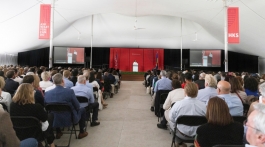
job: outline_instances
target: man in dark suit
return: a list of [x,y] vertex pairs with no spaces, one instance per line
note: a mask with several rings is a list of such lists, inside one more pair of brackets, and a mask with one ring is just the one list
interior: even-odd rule
[[[75,124],[79,122],[80,132],[78,136],[79,140],[87,136],[88,134],[85,130],[85,126],[86,112],[85,108],[80,108],[80,105],[77,99],[73,90],[72,89],[64,88],[64,82],[62,74],[58,73],[52,77],[53,81],[56,86],[55,88],[46,92],[45,93],[45,102],[46,104],[53,103],[67,104],[71,107],[73,115],[74,122],[73,123]],[[68,113],[60,114],[56,114],[55,112],[54,116],[54,120],[53,127],[56,127],[57,135],[56,133],[56,138],[60,138],[62,136],[62,132],[60,131],[59,127],[66,126],[70,126],[71,124],[68,119],[70,114]]]
[[10,93],[11,95],[15,95],[14,94],[17,89],[19,85],[19,83],[15,81],[14,82],[15,76],[15,72],[13,70],[9,70],[6,74],[7,78],[5,81],[6,84],[5,85],[4,89],[5,91]]

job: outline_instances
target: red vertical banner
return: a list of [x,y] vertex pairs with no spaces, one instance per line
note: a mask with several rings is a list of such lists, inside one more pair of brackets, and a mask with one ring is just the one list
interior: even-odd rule
[[228,33],[228,43],[233,43],[238,44],[239,42],[239,8],[237,7],[228,7],[227,12]]
[[50,21],[51,9],[51,5],[49,4],[41,4],[40,7],[40,16],[39,31],[39,39],[50,39]]

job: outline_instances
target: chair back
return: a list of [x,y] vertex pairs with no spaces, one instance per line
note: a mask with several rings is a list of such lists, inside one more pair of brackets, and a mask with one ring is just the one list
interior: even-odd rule
[[16,132],[17,137],[21,140],[23,140],[27,138],[35,138],[39,141],[42,141],[43,139],[42,131],[41,126],[40,120],[34,117],[30,116],[11,116],[11,120],[13,124],[13,127]]
[[246,116],[247,116],[250,105],[248,104],[243,104],[243,115]]
[[215,145],[212,147],[245,147],[245,145]]
[[76,97],[80,104],[81,103],[85,103],[89,101],[88,98],[87,98],[83,96],[76,96]]
[[93,92],[98,91],[98,87],[93,87]]
[[189,126],[197,126],[207,123],[207,120],[205,116],[199,116],[185,115],[181,115],[183,116],[179,116],[176,122],[176,124],[181,124]]
[[242,123],[240,124],[244,124],[244,121],[248,118],[245,116],[232,116],[234,121],[237,122]]
[[160,96],[160,104],[164,104],[166,99],[168,95],[168,93],[161,93]]
[[47,104],[45,107],[46,111],[49,112],[60,112],[58,113],[62,112],[66,112],[67,111],[72,113],[72,109],[71,108],[68,104],[55,103],[53,104]]

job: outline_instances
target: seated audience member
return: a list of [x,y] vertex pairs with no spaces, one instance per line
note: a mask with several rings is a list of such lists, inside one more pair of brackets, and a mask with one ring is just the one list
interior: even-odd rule
[[265,147],[265,110],[265,105],[260,103],[255,105],[254,104],[254,109],[248,117],[246,125],[247,128],[246,137],[247,140],[249,144],[250,145],[246,144],[246,147]]
[[256,97],[257,97],[259,96],[258,91],[258,82],[255,78],[251,77],[247,78],[246,78],[244,82],[244,88],[247,95],[248,96],[252,95]]
[[64,84],[65,88],[69,88],[73,87],[73,82],[69,80],[70,76],[70,71],[69,70],[65,70],[64,69],[63,74],[65,85]]
[[72,75],[70,79],[70,81],[74,82],[73,83],[73,86],[75,86],[77,81],[78,71],[77,69],[73,69],[71,73]]
[[265,104],[265,82],[262,83],[261,82],[258,88],[259,88],[259,91],[261,95],[259,98],[259,101],[252,102],[249,108],[247,116],[249,116],[250,115],[253,110],[254,112],[254,105],[255,105],[260,102],[261,103]]
[[112,70],[114,71],[112,73],[115,78],[114,86],[115,84],[116,86],[119,82],[119,76],[116,70]]
[[192,82],[192,74],[190,72],[186,72],[184,75],[185,81],[181,84],[182,88],[184,88],[186,84]]
[[198,80],[193,83],[196,83],[197,84],[199,89],[204,89],[205,87],[205,73],[201,73],[199,76],[199,80]]
[[49,82],[50,77],[49,73],[45,71],[41,73],[42,82],[41,80],[39,83],[39,84],[42,89],[43,90],[44,90],[48,87],[52,86],[53,84],[50,80]]
[[234,116],[243,116],[243,105],[240,99],[239,98],[239,97],[231,95],[230,93],[231,89],[231,86],[229,82],[225,81],[220,81],[217,85],[217,91],[218,95],[217,95],[218,97],[223,99],[227,104],[231,115]]
[[94,72],[90,72],[89,80],[89,84],[90,83],[94,86],[92,87],[97,87],[99,90],[100,87],[98,83],[95,78],[95,73]]
[[104,78],[103,76],[104,83],[103,81],[104,92],[106,92],[110,93],[110,98],[113,98],[113,93],[111,93],[111,83],[108,76],[108,72],[104,72]]
[[231,85],[231,95],[233,95],[239,97],[242,102],[242,103],[246,103],[247,101],[247,95],[244,90],[237,78],[232,76],[232,77],[229,78],[229,82]]
[[21,84],[23,79],[18,76],[18,70],[15,68],[11,69],[14,70],[15,74],[15,78],[14,81],[19,82],[17,83]]
[[162,128],[166,129],[167,127],[166,125],[169,120],[170,122],[169,117],[169,112],[171,108],[171,105],[176,102],[181,100],[184,99],[185,95],[185,92],[183,88],[181,88],[181,84],[180,83],[177,79],[173,79],[172,82],[172,86],[173,90],[169,92],[169,93],[164,104],[163,105],[163,109],[165,110],[163,119],[162,120],[159,125],[158,123],[157,126],[158,128]]
[[[93,109],[93,113],[91,126],[95,126],[100,124],[101,123],[97,122],[98,118],[98,114],[99,104],[97,101],[96,103],[94,98],[93,91],[94,90],[92,90],[86,86],[86,80],[85,76],[81,75],[79,76],[78,77],[78,82],[79,84],[71,88],[74,92],[76,96],[82,96],[86,97],[89,101],[89,105],[88,103],[81,103],[80,106],[89,109]],[[87,115],[89,115],[90,112],[89,111]]]
[[206,104],[208,100],[212,97],[217,96],[217,92],[216,87],[217,83],[215,78],[211,75],[210,74],[206,74],[205,79],[205,87],[204,89],[200,89],[198,92],[197,99],[201,101]]
[[6,92],[11,93],[9,94],[13,95],[17,89],[19,85],[19,83],[15,81],[14,82],[15,76],[15,72],[13,70],[9,70],[6,74],[7,78],[5,81],[5,83],[6,83],[4,88]]
[[102,72],[98,72],[97,74],[96,72],[96,79],[95,79],[98,83],[100,87],[99,89],[102,90],[103,86],[103,82],[104,82],[102,78]]
[[0,114],[1,126],[5,126],[4,127],[0,127],[0,146],[3,147],[38,147],[38,143],[36,139],[32,138],[28,138],[24,140],[20,141],[16,135],[16,132],[14,131],[12,123],[10,117],[9,113],[3,110],[1,103],[0,106]]
[[33,86],[35,90],[39,90],[41,93],[44,98],[44,94],[42,89],[39,84],[40,83],[40,79],[38,75],[33,75],[34,79]]
[[[92,89],[93,92],[93,86],[89,81],[90,75],[90,71],[89,70],[85,70],[84,69],[83,74],[86,78],[86,86],[87,86],[91,89]],[[77,83],[78,85],[78,82]]]
[[[51,68],[52,72],[51,70],[50,73],[51,77],[53,76],[57,73],[59,72],[56,70],[52,70]],[[50,81],[53,82],[52,79],[53,78],[50,78]]]
[[[155,93],[160,90],[172,90],[172,81],[166,77],[166,73],[167,74],[165,70],[162,70],[160,73],[161,79],[159,79],[156,83],[155,88],[154,86],[154,91]],[[154,111],[155,95],[154,95],[152,99],[151,106],[151,111]]]
[[[54,143],[53,142],[55,138],[53,133],[52,126],[48,124],[52,124],[53,120],[53,115],[47,115],[42,106],[34,101],[34,89],[32,85],[27,83],[22,83],[19,87],[17,91],[12,100],[13,101],[10,105],[10,116],[31,116],[35,117],[40,120],[43,124],[43,131],[45,131],[45,136],[50,147],[55,147]],[[42,139],[41,138],[41,131],[40,133],[33,137],[37,139],[38,140]],[[36,131],[34,130],[28,130],[28,134],[32,134]],[[23,132],[23,137],[27,138],[27,132]]]
[[4,71],[0,70],[0,77],[3,77],[5,81],[7,79],[4,74]]
[[0,99],[0,103],[2,103],[6,105],[9,112],[10,112],[10,106],[11,100],[12,102],[11,96],[8,92],[4,92],[2,89],[4,88],[5,84],[4,78],[2,77],[0,77],[0,94],[1,98]]
[[40,81],[44,80],[43,79],[42,80],[41,75],[44,70],[42,69],[38,69],[37,72],[37,76],[38,76]]
[[[42,105],[43,107],[44,105],[44,98],[42,94],[39,90],[35,89],[34,90],[34,95],[35,103],[38,103]],[[24,77],[22,83],[27,83],[32,84],[33,87],[34,79],[34,75],[27,75],[25,76]]]
[[[56,86],[55,88],[46,92],[45,93],[45,103],[48,104],[53,103],[57,103],[68,104],[72,108],[74,120],[74,124],[79,123],[80,132],[78,136],[79,139],[86,137],[88,134],[89,133],[85,132],[85,126],[86,112],[85,108],[80,108],[80,105],[77,99],[76,98],[74,91],[72,89],[64,88],[64,79],[63,77],[59,72],[52,77],[53,79],[53,81]],[[70,118],[66,116],[64,117],[63,117],[65,114],[58,114],[54,114],[54,120],[53,127],[56,127],[56,138],[58,138],[59,139],[63,134],[60,129],[59,127],[63,125],[61,124],[68,124],[70,127],[71,123],[72,122],[66,122],[68,121],[64,119]],[[67,115],[69,115],[70,114],[66,114]]]
[[242,139],[243,141],[244,129],[243,125],[237,122],[234,122],[229,111],[229,109],[226,103],[221,99],[217,97],[214,97],[209,100],[207,107],[206,117],[208,121],[208,123],[200,126],[197,130],[197,136],[195,142],[195,146],[198,147],[211,147],[215,145],[239,145],[243,144]]
[[[184,89],[186,97],[183,100],[177,101],[171,109],[169,113],[169,117],[170,121],[169,120],[170,127],[173,131],[174,129],[176,124],[176,120],[177,120],[179,116],[184,115],[188,115],[205,116],[206,112],[206,105],[202,102],[196,99],[198,91],[198,89],[197,84],[190,82],[186,84]],[[183,143],[182,143],[181,139],[189,140],[193,140],[193,138],[196,134],[196,129],[197,131],[198,126],[194,126],[194,127],[182,125],[177,125],[176,140],[178,146],[187,146]]]

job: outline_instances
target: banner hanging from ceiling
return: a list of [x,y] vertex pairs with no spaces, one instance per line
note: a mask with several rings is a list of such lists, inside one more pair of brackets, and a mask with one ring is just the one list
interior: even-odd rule
[[39,31],[39,39],[50,39],[50,21],[51,9],[51,5],[49,4],[41,4],[40,7],[40,16]]
[[228,34],[228,43],[238,44],[239,42],[239,36],[240,38],[239,31],[239,8],[237,7],[228,7],[227,12]]

